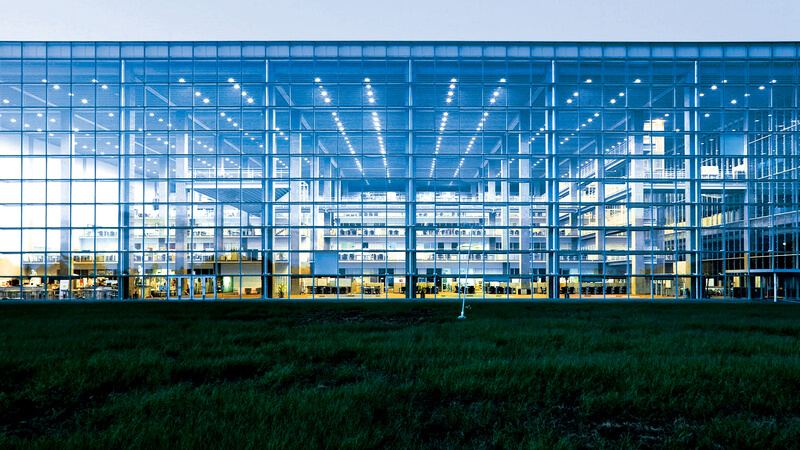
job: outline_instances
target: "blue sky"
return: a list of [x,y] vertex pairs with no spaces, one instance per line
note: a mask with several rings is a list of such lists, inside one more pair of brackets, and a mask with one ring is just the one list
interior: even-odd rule
[[6,0],[0,8],[0,40],[496,40],[527,41],[544,40],[571,41],[800,41],[800,28],[796,23],[800,15],[800,2],[768,0],[620,0],[616,1],[562,0],[541,1],[499,0],[490,1],[448,0],[367,1],[361,0],[130,0],[38,1]]

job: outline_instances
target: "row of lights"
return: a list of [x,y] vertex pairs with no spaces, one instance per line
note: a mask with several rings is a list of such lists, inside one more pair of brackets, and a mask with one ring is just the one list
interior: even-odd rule
[[[610,104],[616,104],[618,98],[611,98],[609,101]],[[574,99],[568,98],[566,101],[567,104],[572,104]],[[717,90],[718,86],[715,84],[710,87],[711,90]],[[626,93],[622,92],[619,92],[618,97],[624,97]],[[731,104],[736,104],[739,102],[735,99],[731,99]],[[759,90],[763,90],[766,88],[763,84],[758,87]],[[573,92],[573,97],[579,97],[579,92]],[[700,91],[699,96],[701,97],[705,96],[705,93],[701,92]],[[587,79],[586,82],[591,84],[592,80],[591,79]],[[750,94],[749,93],[745,93],[744,96],[749,98]],[[642,82],[640,79],[636,79],[635,82],[636,83]],[[774,79],[770,83],[775,83],[778,81]],[[727,83],[727,80],[723,80],[722,83]]]
[[[436,142],[434,154],[438,155],[440,149],[444,131],[448,120],[449,112],[444,112],[442,116],[440,125],[439,130],[439,135]],[[446,98],[446,103],[451,103],[456,89],[457,78],[451,78],[448,92]],[[435,167],[437,159],[435,155],[431,164],[429,178],[433,178]]]
[[[710,87],[711,91],[719,89],[718,88],[718,86],[715,84]],[[758,86],[758,90],[765,90],[767,86],[763,85]],[[733,99],[729,102],[734,105],[738,103],[738,99]],[[702,97],[706,96],[704,92],[700,92],[698,95]],[[777,83],[777,79],[770,80],[772,84]],[[744,97],[749,97],[751,93],[746,93],[745,92]],[[727,80],[722,80],[722,83],[727,83]]]
[[[386,157],[386,150],[383,136],[382,135],[382,129],[380,120],[377,112],[374,111],[370,114],[372,115],[373,125],[377,133],[377,139],[379,144],[380,152],[382,156],[382,160],[386,173],[386,179],[390,178],[390,174]],[[364,80],[367,98],[369,103],[375,103],[375,99],[371,84],[370,78],[365,78]]]
[[[345,141],[358,169],[362,176],[364,176],[364,170],[360,160],[355,155],[355,151],[349,138],[342,122],[337,112],[333,111],[331,114],[338,129]],[[382,142],[383,140],[380,134],[381,124],[376,112],[372,112],[373,126],[378,132],[380,139],[384,165],[386,166],[385,149]],[[325,104],[330,104],[332,100],[322,84],[318,84],[319,88]],[[365,78],[367,92],[368,97],[372,99],[374,104],[374,94],[371,87],[369,78]],[[321,78],[318,77],[314,79],[315,83],[321,83]],[[369,185],[369,180],[365,178],[366,185]],[[387,172],[388,179],[388,167],[386,167]]]
[[[489,115],[489,111],[484,111],[483,116],[480,120],[476,127],[476,132],[480,133],[484,128],[485,123]],[[500,95],[501,87],[498,87],[492,94],[491,98],[489,99],[489,103],[492,104],[496,103],[497,99]],[[476,140],[478,135],[476,133],[471,139],[465,151],[465,154],[469,153]],[[454,173],[453,178],[457,178],[461,168],[462,168],[465,161],[465,157],[462,157],[457,168]],[[505,83],[507,79],[503,78],[500,81],[500,83]],[[450,184],[452,185],[452,181]]]

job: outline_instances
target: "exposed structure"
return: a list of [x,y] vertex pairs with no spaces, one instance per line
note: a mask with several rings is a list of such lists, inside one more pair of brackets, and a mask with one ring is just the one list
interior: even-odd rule
[[798,288],[798,46],[794,43],[437,43],[333,42],[63,43],[5,42],[0,51],[0,298],[384,298],[457,297],[560,298],[798,298]]

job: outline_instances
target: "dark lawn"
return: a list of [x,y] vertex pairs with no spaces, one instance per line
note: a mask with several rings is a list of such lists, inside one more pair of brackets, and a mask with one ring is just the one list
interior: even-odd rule
[[66,447],[183,447],[319,448],[394,447],[470,448],[495,447],[799,447],[800,431],[800,305],[779,304],[535,303],[473,303],[466,322],[457,320],[460,304],[212,303],[156,303],[0,305],[0,448],[23,446]]

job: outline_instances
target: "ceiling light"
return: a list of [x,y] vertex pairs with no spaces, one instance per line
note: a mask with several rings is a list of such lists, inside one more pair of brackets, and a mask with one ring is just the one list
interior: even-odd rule
[[573,95],[574,96],[576,97],[580,95],[579,94],[578,92],[574,92]]
[[206,98],[204,98],[203,101],[203,103],[209,103],[210,101],[210,99]]
[[592,83],[592,79],[586,79],[586,83]]
[[505,78],[501,78],[500,81],[501,83],[505,83],[506,81],[506,79]]
[[60,88],[60,86],[59,85],[55,85],[52,87],[56,90],[59,90]]
[[766,87],[762,85],[761,87],[760,85],[758,89],[760,90],[764,90],[765,88]]
[[364,82],[370,82],[370,78],[366,78],[365,77]]
[[179,83],[184,83],[187,81],[183,78],[179,78]]
[[717,88],[717,86],[716,85],[712,85],[711,88],[712,90],[716,90]]
[[613,99],[609,100],[611,101],[609,102],[613,104],[616,103],[616,99],[611,98]]
[[634,83],[641,83],[641,79],[638,78],[634,80]]
[[619,95],[621,97],[625,96],[625,93],[624,92],[620,92]]

